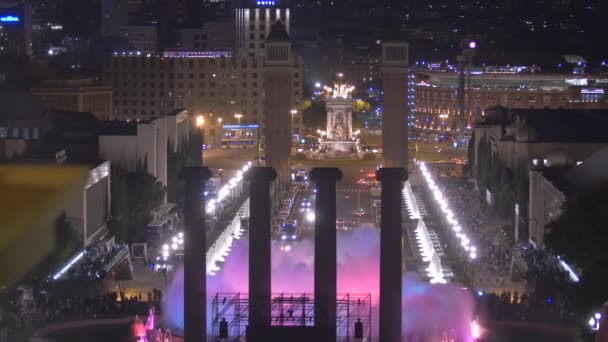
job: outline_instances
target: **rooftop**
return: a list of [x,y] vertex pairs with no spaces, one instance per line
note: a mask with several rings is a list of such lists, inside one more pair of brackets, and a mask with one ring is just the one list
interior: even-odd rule
[[608,123],[608,110],[602,110],[554,109],[510,109],[503,107],[497,106],[486,109],[486,115],[481,120],[475,124],[478,127],[519,125],[529,131],[532,129],[534,136],[533,142],[554,142],[577,143],[608,143],[608,134],[606,134],[604,128]]
[[284,24],[279,20],[277,20],[272,26],[271,30],[266,40],[266,41],[271,42],[289,42],[290,38],[287,32],[286,31]]
[[106,121],[100,122],[99,135],[112,136],[133,136],[137,135],[137,126],[138,122],[134,121],[122,121],[114,120],[112,121]]

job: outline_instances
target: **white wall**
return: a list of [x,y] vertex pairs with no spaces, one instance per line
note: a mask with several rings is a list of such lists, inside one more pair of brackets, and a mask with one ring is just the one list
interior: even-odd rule
[[120,136],[103,136],[99,136],[99,155],[102,160],[108,160],[114,163],[121,165],[130,171],[135,171],[137,163],[137,141],[136,136],[130,136],[126,135]]

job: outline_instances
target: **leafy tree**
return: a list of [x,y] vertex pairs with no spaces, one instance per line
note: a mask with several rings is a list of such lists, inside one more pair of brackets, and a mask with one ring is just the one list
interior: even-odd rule
[[182,203],[183,197],[183,181],[179,177],[179,171],[185,166],[186,160],[186,155],[184,151],[187,146],[187,140],[183,140],[178,145],[177,151],[174,153],[174,148],[170,141],[168,144],[167,171],[167,201],[175,203]]
[[129,172],[126,177],[127,181],[127,197],[129,206],[130,220],[130,228],[127,241],[132,242],[144,240],[143,239],[145,225],[150,221],[150,211],[157,207],[163,202],[165,189],[161,183],[153,176],[145,172]]
[[311,107],[312,105],[312,101],[310,99],[306,99],[302,101],[300,109],[303,111],[304,111]]
[[144,171],[143,166],[145,162],[140,164],[140,166],[136,172],[129,172],[122,167],[116,164],[112,165],[112,185],[111,216],[109,222],[110,231],[116,236],[117,240],[130,243],[143,240],[144,231],[145,225],[150,221],[150,211],[162,204],[164,197],[165,189],[161,183],[153,176]]
[[582,313],[588,313],[587,310],[596,309],[608,299],[607,287],[608,289],[608,254],[605,249],[608,244],[608,198],[608,181],[592,191],[570,194],[563,208],[562,214],[548,225],[545,240],[546,246],[556,254],[562,256],[582,270],[580,285],[576,287],[578,306]]
[[118,241],[127,241],[129,232],[129,210],[127,188],[127,170],[115,164],[111,164],[111,203],[109,225],[109,229],[114,235]]
[[487,189],[488,185],[487,181],[488,177],[490,160],[490,149],[489,144],[485,135],[481,139],[478,148],[478,157],[476,174],[477,176],[477,183],[479,188],[482,193]]
[[185,152],[187,156],[186,166],[202,166],[202,151],[203,139],[201,131],[197,129],[193,129],[190,133],[188,138]]
[[353,106],[353,113],[357,114],[362,113],[367,113],[371,112],[371,104],[365,101],[361,100],[356,100]]
[[475,132],[474,130],[468,142],[467,149],[467,163],[464,168],[465,168],[465,172],[469,173],[473,173],[474,172],[475,158]]
[[34,286],[38,286],[41,280],[45,278],[50,274],[55,271],[76,252],[80,245],[79,239],[74,229],[67,219],[66,213],[62,212],[56,219],[54,222],[55,247],[48,256],[41,261],[37,266],[28,272],[24,279],[24,283],[29,283]]

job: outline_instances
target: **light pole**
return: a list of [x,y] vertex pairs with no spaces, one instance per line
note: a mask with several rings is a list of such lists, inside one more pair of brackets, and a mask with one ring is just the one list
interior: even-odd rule
[[237,124],[240,125],[240,121],[243,116],[243,115],[238,113],[233,115],[235,116],[233,117],[237,118]]
[[222,128],[221,124],[223,120],[221,117],[218,117],[217,122],[218,120],[218,133],[219,139],[217,139],[216,143],[216,147],[217,146],[221,145],[222,132]]
[[[198,130],[200,133],[201,140],[201,144],[204,144],[204,121],[205,123],[204,116],[202,115],[200,115],[196,117],[196,126]],[[201,149],[201,165],[202,163],[203,153],[203,149]],[[201,148],[200,145],[199,148]]]
[[295,139],[294,138],[294,129],[293,125],[294,119],[294,115],[297,114],[298,111],[295,109],[291,109],[290,114],[291,112],[291,140]]

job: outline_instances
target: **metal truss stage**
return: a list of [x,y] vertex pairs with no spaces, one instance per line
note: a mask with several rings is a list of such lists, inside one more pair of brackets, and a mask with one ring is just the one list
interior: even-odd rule
[[[212,302],[212,327],[213,341],[245,341],[248,322],[249,308],[249,299],[247,293],[217,293]],[[337,294],[337,318],[336,341],[371,341],[371,294],[347,294]],[[314,327],[314,295],[310,293],[279,293],[271,295],[271,326],[276,327]]]

